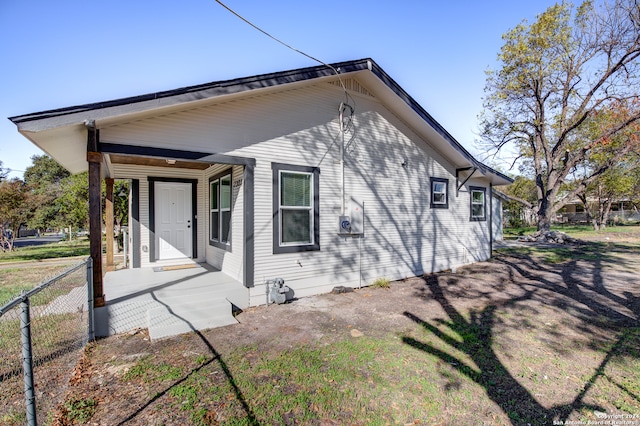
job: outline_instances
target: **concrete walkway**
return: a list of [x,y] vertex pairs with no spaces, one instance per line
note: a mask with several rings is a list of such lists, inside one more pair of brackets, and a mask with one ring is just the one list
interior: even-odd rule
[[239,282],[222,272],[206,264],[195,264],[183,269],[161,268],[142,268],[113,271],[106,274],[103,283],[106,300],[106,306],[95,309],[95,326],[96,336],[105,336],[127,332],[139,328],[148,328],[151,339],[156,339],[193,331],[223,326],[237,323],[232,314],[232,304],[241,309],[247,308],[249,301],[248,289]]

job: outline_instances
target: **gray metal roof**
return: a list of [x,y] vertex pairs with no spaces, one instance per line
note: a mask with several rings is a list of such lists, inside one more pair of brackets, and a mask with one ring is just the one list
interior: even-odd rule
[[355,72],[368,70],[406,106],[436,132],[460,155],[466,159],[472,168],[476,168],[484,175],[494,175],[500,180],[512,181],[512,179],[477,160],[441,125],[373,60],[369,58],[336,63],[329,66],[322,65],[215,82],[137,96],[44,111],[12,117],[8,118],[23,132],[33,132],[81,123],[85,120],[138,112],[226,95],[234,94],[288,84],[303,82],[325,77],[335,77],[335,69],[340,75]]

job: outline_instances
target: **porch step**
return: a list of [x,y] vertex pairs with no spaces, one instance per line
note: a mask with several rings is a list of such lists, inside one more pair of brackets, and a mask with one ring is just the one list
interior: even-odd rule
[[103,337],[126,332],[139,328],[147,328],[146,313],[149,308],[156,306],[157,302],[151,300],[139,299],[128,302],[113,304],[108,304],[105,306],[94,309],[95,336]]
[[226,300],[207,300],[206,303],[200,302],[201,303],[194,302],[195,298],[191,297],[189,303],[172,303],[170,307],[166,306],[153,307],[147,310],[147,324],[150,337],[152,340],[200,330],[230,325],[238,323],[232,314],[231,304]]

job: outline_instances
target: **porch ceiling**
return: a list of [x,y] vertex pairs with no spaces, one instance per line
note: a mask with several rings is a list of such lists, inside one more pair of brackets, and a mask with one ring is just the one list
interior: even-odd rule
[[121,164],[147,166],[190,169],[197,170],[206,170],[211,164],[207,162],[205,162],[178,160],[150,157],[116,154],[109,154],[111,164]]

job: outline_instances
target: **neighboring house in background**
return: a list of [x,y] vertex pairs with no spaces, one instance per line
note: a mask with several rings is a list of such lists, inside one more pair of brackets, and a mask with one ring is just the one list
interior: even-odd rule
[[[22,134],[74,174],[90,168],[90,182],[97,183],[96,166],[103,178],[131,180],[130,244],[132,269],[189,262],[207,262],[246,286],[250,305],[259,305],[265,301],[265,282],[281,277],[297,297],[327,292],[337,285],[354,286],[370,283],[378,277],[397,279],[438,271],[490,258],[493,239],[501,236],[501,199],[492,196],[494,186],[510,184],[513,180],[474,159],[456,140],[370,58],[334,64],[337,74],[327,65],[217,82],[147,95],[30,114],[11,118]],[[92,216],[100,214],[93,201]]]
[[[585,208],[584,204],[581,200],[577,199],[568,203],[561,209],[557,212],[555,220],[558,223],[573,223],[586,224],[590,222],[589,215]],[[614,201],[611,205],[611,209],[608,216],[608,221],[614,223],[619,223],[627,221],[640,221],[640,213],[635,205],[628,199]],[[587,203],[591,212],[591,216],[596,216],[600,206],[599,200],[595,198],[588,198]]]

